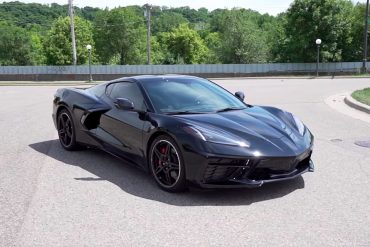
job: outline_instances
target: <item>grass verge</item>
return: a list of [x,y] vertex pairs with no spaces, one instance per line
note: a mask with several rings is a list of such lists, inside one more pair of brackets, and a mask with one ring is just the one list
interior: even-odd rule
[[358,90],[352,93],[352,97],[358,101],[365,104],[370,106],[370,88],[364,88],[366,89]]

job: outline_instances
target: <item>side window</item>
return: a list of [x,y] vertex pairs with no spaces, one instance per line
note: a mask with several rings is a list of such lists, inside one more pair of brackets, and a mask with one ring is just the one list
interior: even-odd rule
[[108,96],[114,100],[118,98],[125,98],[130,100],[134,103],[135,109],[144,110],[145,110],[144,98],[140,90],[136,84],[135,83],[125,82],[122,82],[118,83],[112,84],[107,87],[107,91]]

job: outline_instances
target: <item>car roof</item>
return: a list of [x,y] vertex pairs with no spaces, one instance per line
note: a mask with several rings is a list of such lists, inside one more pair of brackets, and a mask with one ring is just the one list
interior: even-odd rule
[[157,81],[158,79],[162,79],[181,78],[198,78],[194,76],[185,75],[171,74],[165,74],[163,75],[141,75],[129,77],[124,77],[120,78],[107,82],[107,84],[117,82],[125,81],[129,81],[133,82],[137,81],[141,82],[142,81]]

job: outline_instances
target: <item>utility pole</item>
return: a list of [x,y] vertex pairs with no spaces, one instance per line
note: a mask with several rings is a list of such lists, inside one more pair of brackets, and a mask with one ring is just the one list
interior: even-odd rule
[[367,62],[368,44],[368,28],[369,22],[368,24],[369,8],[369,0],[367,0],[366,6],[365,17],[365,23],[364,40],[364,51],[363,56],[364,56],[363,60],[363,64],[362,69],[363,73],[366,73],[367,71]]
[[75,65],[77,64],[77,60],[76,43],[75,35],[74,20],[74,15],[73,4],[73,0],[69,0],[69,6],[70,24],[71,34],[72,42],[73,60],[73,65]]
[[148,4],[146,4],[144,5],[145,9],[144,16],[146,17],[147,23],[147,64],[150,65],[151,63],[151,13],[152,5]]

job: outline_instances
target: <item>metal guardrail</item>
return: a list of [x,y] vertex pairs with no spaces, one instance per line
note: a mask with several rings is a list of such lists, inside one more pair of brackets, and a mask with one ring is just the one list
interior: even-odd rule
[[[281,73],[311,73],[316,71],[316,63],[272,63],[270,64],[212,64],[184,65],[92,65],[92,74],[109,75],[120,75],[125,74],[129,75],[142,74],[238,74]],[[0,75],[85,75],[89,73],[89,69],[88,65],[80,65],[78,66],[0,66]],[[341,63],[321,63],[318,71],[327,73],[346,72],[359,72],[362,66],[362,62],[345,62]],[[368,66],[370,65],[369,61]]]

